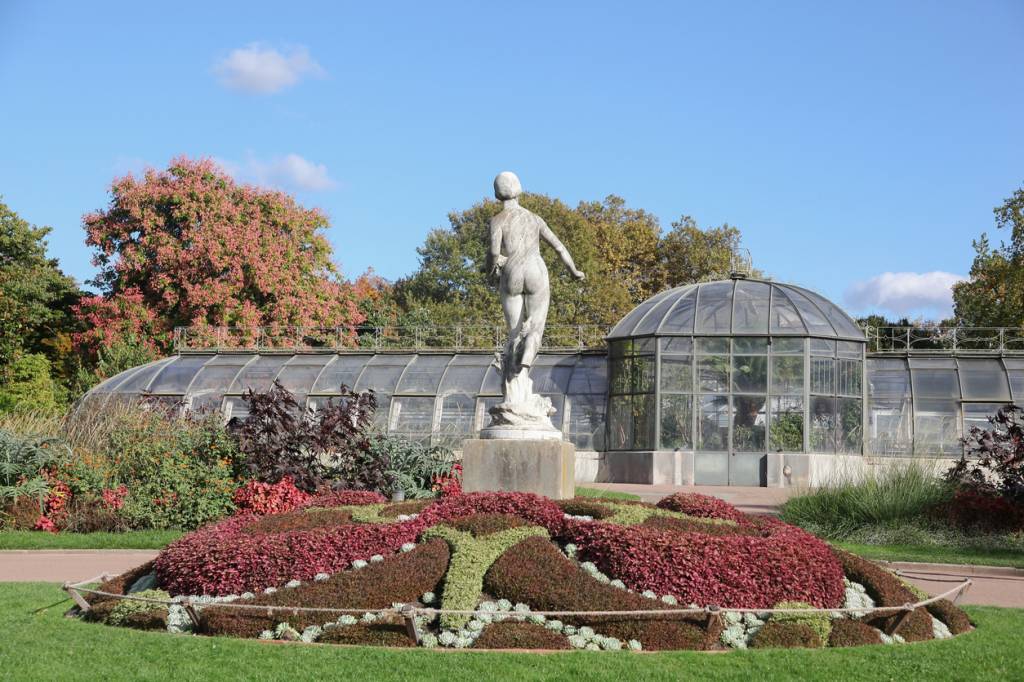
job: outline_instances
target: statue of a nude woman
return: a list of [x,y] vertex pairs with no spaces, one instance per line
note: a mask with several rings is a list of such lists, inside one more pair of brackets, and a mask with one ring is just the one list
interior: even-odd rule
[[498,276],[499,293],[509,331],[509,337],[500,361],[503,378],[503,403],[491,409],[492,426],[512,426],[554,430],[549,418],[554,412],[549,399],[533,394],[529,371],[540,349],[550,301],[550,290],[548,272],[540,251],[541,238],[553,247],[571,273],[581,281],[585,274],[577,269],[571,256],[543,219],[518,204],[517,198],[522,191],[519,179],[513,172],[501,172],[494,181],[495,196],[503,203],[502,211],[492,218],[490,225],[490,252],[494,274]]

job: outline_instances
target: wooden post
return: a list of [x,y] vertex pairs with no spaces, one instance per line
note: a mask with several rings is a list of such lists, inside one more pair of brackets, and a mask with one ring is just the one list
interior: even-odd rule
[[719,634],[713,634],[720,623],[722,617],[720,611],[719,605],[709,605],[707,608],[707,616],[705,630],[705,649],[709,649],[714,643]]
[[893,635],[898,628],[910,617],[914,610],[909,604],[905,604],[903,608],[903,612],[896,618],[892,622],[890,626],[886,628],[886,634]]
[[416,610],[413,606],[406,605],[401,610],[401,614],[404,619],[407,633],[414,644],[419,645],[420,639],[415,620]]
[[197,612],[189,599],[183,599],[181,604],[195,627],[198,628],[200,624],[200,619]]
[[68,593],[83,613],[88,612],[91,608],[91,606],[78,591],[74,588],[70,582],[65,582],[62,587],[63,590]]

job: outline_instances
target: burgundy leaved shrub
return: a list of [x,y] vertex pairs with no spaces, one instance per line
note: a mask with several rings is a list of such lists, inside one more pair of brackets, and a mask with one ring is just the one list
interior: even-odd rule
[[877,644],[882,643],[879,631],[867,624],[857,620],[843,618],[833,620],[828,643],[829,647],[848,647]]
[[564,513],[555,502],[545,497],[529,493],[481,492],[445,497],[423,510],[418,520],[422,520],[430,526],[440,522],[477,514],[507,514],[520,517],[534,524],[544,527],[554,536],[558,535],[563,525]]
[[844,599],[843,570],[829,546],[811,533],[769,517],[754,517],[749,520],[762,531],[758,536],[714,536],[701,533],[682,533],[644,526],[620,526],[604,522],[566,521],[564,537],[578,546],[582,557],[592,561],[605,573],[620,579],[630,588],[638,591],[652,590],[659,594],[671,594],[684,603],[741,608],[769,608],[780,601],[803,601],[818,607],[838,607]]
[[488,625],[473,644],[473,648],[480,649],[517,649],[550,650],[565,650],[571,648],[565,635],[554,631],[542,625],[528,622],[501,622]]
[[756,633],[750,646],[755,649],[768,648],[821,648],[824,644],[818,634],[811,628],[804,624],[795,622],[774,621],[766,624]]
[[276,483],[266,483],[254,480],[249,480],[235,491],[233,499],[239,513],[250,513],[260,515],[274,514],[289,511],[306,503],[310,498],[309,494],[296,487],[293,480],[290,476],[286,476]]
[[686,514],[690,516],[730,520],[740,524],[745,524],[749,523],[747,516],[732,505],[717,497],[694,493],[684,493],[680,492],[664,498],[656,504],[660,508]]
[[333,507],[357,505],[379,504],[387,502],[387,498],[378,492],[362,490],[328,490],[317,493],[308,499],[302,506],[307,507]]

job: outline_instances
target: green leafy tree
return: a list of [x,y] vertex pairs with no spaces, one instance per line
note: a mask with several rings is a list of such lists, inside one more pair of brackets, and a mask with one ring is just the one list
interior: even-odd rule
[[[671,229],[663,238],[659,246],[664,286],[673,287],[708,280],[728,278],[741,251],[741,233],[738,228],[725,224],[719,227],[701,229],[692,217],[685,215],[671,224]],[[760,273],[754,271],[747,274],[755,276]]]
[[997,249],[992,246],[987,235],[983,233],[973,244],[976,254],[971,268],[969,280],[954,285],[953,292],[956,321],[965,326],[1024,326],[1024,188],[1016,190],[1002,205],[994,209],[997,229],[1009,231],[1010,243],[1003,242]]
[[47,257],[47,237],[52,228],[30,225],[4,203],[0,201],[0,376],[9,374],[16,358],[25,353],[41,353],[49,360],[58,376],[71,376],[75,363],[69,341],[75,322],[70,310],[81,295],[75,281],[60,270],[57,260]]
[[34,412],[44,414],[53,414],[58,413],[66,400],[66,390],[55,381],[51,375],[51,366],[49,360],[42,354],[31,353],[18,355],[6,369],[4,381],[0,385],[0,412]]

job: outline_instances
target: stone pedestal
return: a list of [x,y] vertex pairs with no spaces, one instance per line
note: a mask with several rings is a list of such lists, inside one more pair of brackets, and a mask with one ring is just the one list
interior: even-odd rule
[[575,449],[572,443],[562,440],[492,439],[467,439],[462,446],[463,459],[462,486],[465,492],[497,491],[534,493],[554,499],[570,499],[574,497],[575,479]]

